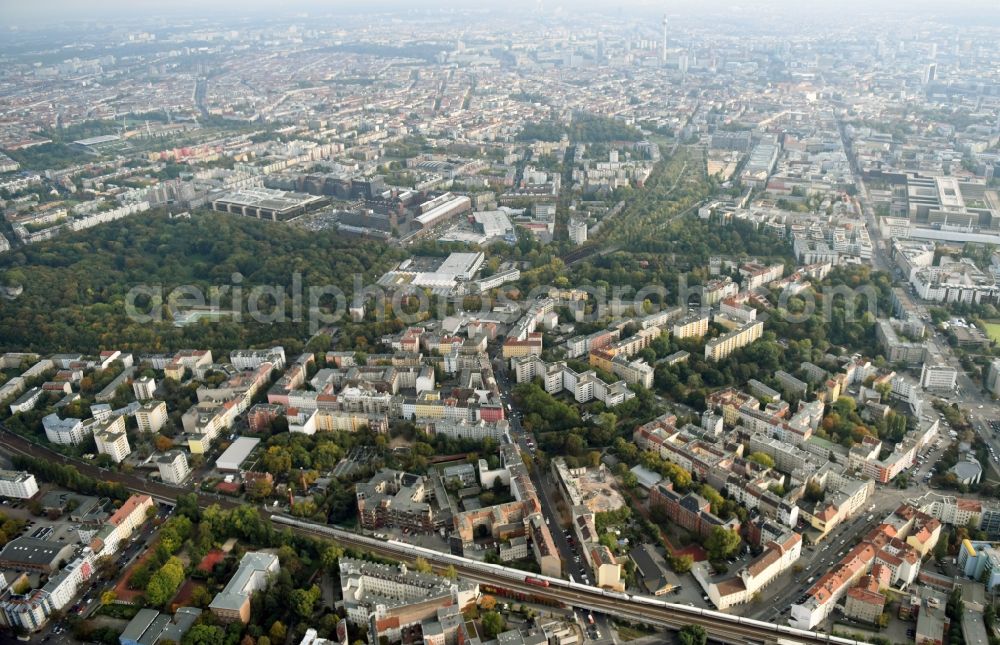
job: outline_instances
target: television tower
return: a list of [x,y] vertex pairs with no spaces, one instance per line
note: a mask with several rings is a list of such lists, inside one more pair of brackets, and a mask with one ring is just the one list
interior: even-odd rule
[[663,25],[662,45],[661,54],[661,63],[666,64],[667,60],[667,32],[668,20],[666,14],[664,14],[662,25]]

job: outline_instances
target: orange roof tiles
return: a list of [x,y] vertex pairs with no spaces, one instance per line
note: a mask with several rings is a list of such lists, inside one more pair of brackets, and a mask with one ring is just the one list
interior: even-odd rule
[[108,522],[113,525],[117,526],[128,517],[139,507],[152,502],[152,498],[148,495],[133,495],[109,518]]

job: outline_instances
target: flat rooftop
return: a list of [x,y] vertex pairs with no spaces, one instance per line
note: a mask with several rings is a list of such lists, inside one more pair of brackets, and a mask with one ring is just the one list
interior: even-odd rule
[[277,212],[282,212],[312,205],[324,201],[322,197],[301,193],[261,188],[249,188],[229,192],[212,201],[219,203],[223,203],[243,207],[259,208]]

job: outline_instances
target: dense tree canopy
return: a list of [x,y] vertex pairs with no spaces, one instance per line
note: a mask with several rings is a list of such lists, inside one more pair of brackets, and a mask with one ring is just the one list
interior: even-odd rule
[[[350,299],[356,274],[366,285],[400,258],[399,251],[382,244],[340,237],[334,232],[317,232],[216,213],[202,213],[187,219],[170,219],[160,214],[132,217],[117,225],[100,226],[15,250],[0,257],[0,283],[24,286],[22,295],[0,308],[0,350],[72,351],[92,352],[109,347],[147,351],[165,351],[186,347],[205,347],[215,350],[280,343],[292,352],[299,351],[308,335],[307,321],[292,322],[293,275],[301,276],[304,311],[309,307],[308,287],[336,286]],[[160,314],[163,322],[136,322],[126,314],[127,293],[136,286],[150,287],[166,301],[173,290],[182,285],[195,285],[210,302],[212,287],[218,287],[220,308],[233,310],[233,293],[242,290],[239,308],[243,313],[243,323],[226,318],[175,327],[169,311],[151,309],[144,295],[137,300],[142,312]],[[254,286],[273,286],[284,295],[288,322],[258,323],[248,320],[247,303]],[[262,310],[270,312],[272,299],[261,298]],[[330,299],[320,299],[321,306],[337,306]]]

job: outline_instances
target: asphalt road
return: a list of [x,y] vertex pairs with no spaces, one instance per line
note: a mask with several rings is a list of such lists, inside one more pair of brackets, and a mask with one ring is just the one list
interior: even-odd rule
[[[585,560],[568,542],[553,496],[556,485],[548,472],[542,472],[537,467],[531,470],[532,482],[539,495],[543,514],[563,564],[563,578],[583,582],[583,575],[593,584],[595,574],[586,570]],[[586,616],[592,612],[576,612],[586,637],[594,643],[607,642],[617,642],[606,615],[593,613],[595,633]],[[516,411],[508,415],[512,439],[517,443],[524,454],[534,454],[535,438],[521,426],[519,416]],[[511,402],[509,374],[505,366],[495,374],[501,393],[501,398],[505,405]],[[600,639],[592,638],[599,633]]]

